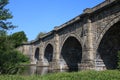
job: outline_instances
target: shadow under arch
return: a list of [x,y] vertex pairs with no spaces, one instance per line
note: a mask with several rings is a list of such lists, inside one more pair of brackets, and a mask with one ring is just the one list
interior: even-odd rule
[[101,61],[101,64],[99,65],[104,65],[106,69],[116,69],[117,67],[117,60],[118,62],[117,58],[117,54],[120,49],[120,21],[118,21],[118,22],[111,26],[110,27],[106,32],[102,38],[97,50],[96,59],[97,63],[99,61]]
[[62,47],[61,54],[62,64],[60,64],[67,67],[69,71],[78,71],[79,67],[80,62],[81,64],[82,54],[82,48],[80,43],[75,37],[71,36],[67,38],[64,43]]
[[34,57],[35,59],[36,64],[39,59],[39,51],[40,53],[39,48],[36,48]]
[[109,22],[108,22],[107,26],[106,24],[103,30],[102,29],[100,36],[99,34],[98,39],[96,43],[96,50],[100,44],[101,41],[107,30],[108,31],[111,27],[112,26],[118,22],[120,21],[120,15],[119,15],[117,16]]
[[53,46],[50,44],[48,44],[45,49],[44,55],[45,59],[49,62],[52,62],[53,56]]

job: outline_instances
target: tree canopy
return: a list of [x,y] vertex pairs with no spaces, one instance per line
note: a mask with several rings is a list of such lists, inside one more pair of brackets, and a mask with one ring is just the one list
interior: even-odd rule
[[46,32],[41,32],[37,35],[36,39],[38,39],[44,36],[45,34],[46,36]]
[[14,33],[10,36],[13,41],[14,41],[15,47],[15,48],[19,46],[24,42],[28,42],[26,41],[28,40],[25,33],[23,32],[25,31],[22,31]]
[[4,7],[9,3],[8,0],[0,0],[0,30],[7,30],[15,28],[14,24],[13,26],[11,22],[7,22],[7,20],[13,18],[13,17],[9,11],[9,9],[5,9]]

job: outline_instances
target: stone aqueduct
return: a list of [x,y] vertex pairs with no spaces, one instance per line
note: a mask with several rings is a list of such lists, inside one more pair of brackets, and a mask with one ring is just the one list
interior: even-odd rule
[[39,39],[26,43],[19,47],[19,50],[23,52],[25,54],[29,56],[31,60],[31,64],[34,64],[38,66],[48,66],[52,69],[67,69],[75,71],[78,70],[95,69],[99,70],[110,69],[115,69],[117,66],[117,53],[120,49],[120,0],[105,0],[105,1],[94,7],[85,9],[83,13],[82,14],[63,24],[54,28],[55,29],[49,32],[44,36],[43,37],[39,37]]

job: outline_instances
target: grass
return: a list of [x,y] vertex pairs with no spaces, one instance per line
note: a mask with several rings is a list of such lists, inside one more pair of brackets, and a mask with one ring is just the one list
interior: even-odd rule
[[114,70],[107,70],[105,71],[87,71],[73,72],[69,73],[67,72],[59,73],[55,73],[43,75],[42,76],[38,75],[25,76],[15,75],[0,75],[0,80],[120,80],[120,71]]

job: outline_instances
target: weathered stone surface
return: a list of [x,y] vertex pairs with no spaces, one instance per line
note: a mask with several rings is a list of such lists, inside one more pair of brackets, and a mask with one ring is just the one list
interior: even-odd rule
[[[84,10],[84,13],[61,25],[56,27],[50,32],[46,34],[46,35],[39,39],[26,44],[24,44],[18,49],[21,51],[25,54],[30,56],[31,60],[31,64],[37,64],[40,66],[49,66],[51,70],[52,69],[67,69],[72,70],[73,68],[73,71],[79,70],[94,69],[98,70],[111,69],[115,69],[117,65],[116,62],[117,62],[117,58],[116,55],[118,50],[120,50],[120,42],[119,44],[120,38],[120,0],[105,0],[105,1],[98,5],[92,8],[88,8]],[[38,48],[39,50],[39,57],[35,57],[36,51]],[[47,47],[50,45],[51,45],[51,47]],[[112,51],[109,50],[113,49],[112,50]],[[37,61],[34,60],[38,59],[37,60]]]

